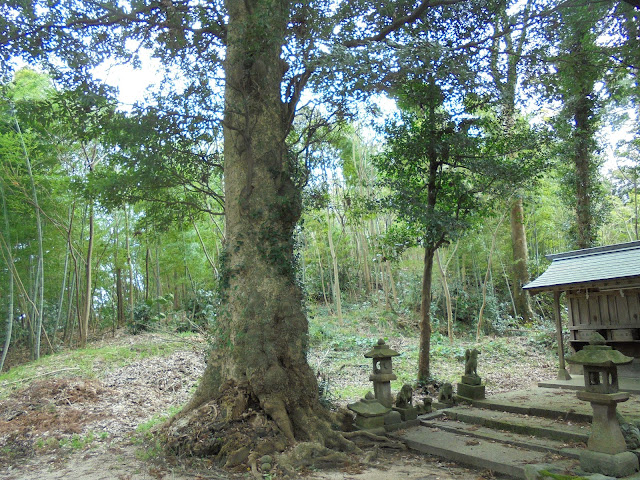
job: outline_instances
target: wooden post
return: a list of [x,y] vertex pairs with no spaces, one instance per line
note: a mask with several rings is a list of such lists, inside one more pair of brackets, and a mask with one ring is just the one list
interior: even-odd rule
[[568,380],[572,379],[565,367],[563,337],[561,313],[560,306],[560,291],[554,290],[554,314],[556,322],[556,329],[558,349],[559,365],[557,380]]

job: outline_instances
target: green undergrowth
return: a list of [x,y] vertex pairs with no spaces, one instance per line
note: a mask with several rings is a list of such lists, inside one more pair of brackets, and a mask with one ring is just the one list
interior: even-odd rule
[[172,406],[165,412],[161,414],[153,416],[153,417],[137,426],[136,430],[136,434],[141,437],[147,436],[153,429],[153,428],[169,419],[182,410],[182,406]]
[[154,460],[162,456],[164,451],[161,440],[154,433],[154,428],[163,423],[181,411],[182,406],[172,406],[164,412],[151,418],[145,422],[138,425],[131,437],[131,442],[137,446],[135,454],[138,459],[142,461],[149,461]]
[[152,336],[135,336],[136,343],[114,344],[99,346],[90,345],[85,348],[64,351],[42,357],[38,360],[14,367],[0,376],[0,398],[6,396],[13,388],[26,386],[31,381],[36,379],[51,378],[57,376],[73,377],[96,378],[110,369],[121,367],[149,357],[166,357],[178,350],[185,348],[185,344],[193,334],[189,332],[177,335],[156,333]]
[[91,431],[83,435],[74,434],[72,437],[58,438],[54,437],[42,438],[37,439],[34,446],[35,446],[36,450],[43,451],[61,450],[72,451],[82,451],[96,446],[97,444],[108,440],[109,436],[108,432],[101,432],[97,434]]
[[[336,314],[323,305],[313,305],[309,307],[309,336],[313,359],[310,363],[326,381],[327,386],[322,393],[334,400],[352,402],[362,397],[372,386],[368,379],[372,365],[371,360],[364,357],[380,338],[402,355],[393,358],[393,370],[398,378],[390,384],[395,393],[405,384],[415,385],[419,355],[419,341],[418,314],[397,314],[391,309],[366,303],[343,305],[343,320],[341,325]],[[525,361],[534,351],[555,361],[555,353],[552,343],[540,341],[540,330],[531,330],[530,334],[520,333],[519,337],[486,335],[475,341],[475,329],[456,325],[454,340],[450,342],[445,329],[440,329],[437,319],[433,321],[430,363],[433,380],[436,384],[458,382],[464,371],[465,350],[477,347],[481,353],[479,368],[481,377],[489,368],[500,368],[506,375],[517,372],[519,363]]]

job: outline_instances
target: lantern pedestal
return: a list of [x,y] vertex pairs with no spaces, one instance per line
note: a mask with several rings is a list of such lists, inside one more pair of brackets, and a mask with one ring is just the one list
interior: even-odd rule
[[391,408],[393,403],[393,398],[391,392],[391,387],[390,382],[397,379],[396,374],[371,374],[369,378],[373,382],[375,399],[386,407]]
[[593,417],[591,433],[588,442],[588,449],[594,451],[613,455],[627,451],[626,444],[616,416],[616,412],[617,404],[625,401],[629,399],[629,394],[625,392],[606,394],[582,391],[577,391],[577,398],[581,400],[590,402],[593,410]]

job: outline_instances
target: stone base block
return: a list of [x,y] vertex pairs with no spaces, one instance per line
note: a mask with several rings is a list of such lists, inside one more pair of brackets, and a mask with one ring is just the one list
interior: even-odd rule
[[463,397],[463,399],[476,400],[485,398],[485,385],[470,385],[463,383],[457,383],[457,394],[459,397]]
[[367,417],[360,415],[356,415],[356,421],[355,421],[357,429],[370,430],[380,428],[384,428],[385,420],[385,415]]
[[480,385],[481,383],[481,377],[476,375],[463,375],[461,378],[461,383],[469,385]]
[[397,412],[401,415],[402,421],[408,421],[417,419],[417,417],[418,413],[416,408],[414,407],[403,408],[397,407],[393,407],[393,410]]
[[631,475],[639,470],[639,464],[637,456],[629,451],[613,455],[588,450],[584,450],[580,456],[580,466],[584,471],[594,473],[599,473],[619,478]]

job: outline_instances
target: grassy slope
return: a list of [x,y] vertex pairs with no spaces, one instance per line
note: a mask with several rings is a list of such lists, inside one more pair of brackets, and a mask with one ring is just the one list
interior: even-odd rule
[[165,357],[180,349],[186,348],[184,339],[191,334],[145,334],[136,338],[130,339],[121,336],[117,339],[97,342],[83,349],[67,350],[51,355],[43,356],[38,360],[14,367],[0,375],[0,399],[4,398],[17,388],[24,388],[32,379],[47,378],[54,376],[69,376],[89,378],[96,378],[102,373],[111,369],[124,366],[145,358],[154,357]]

